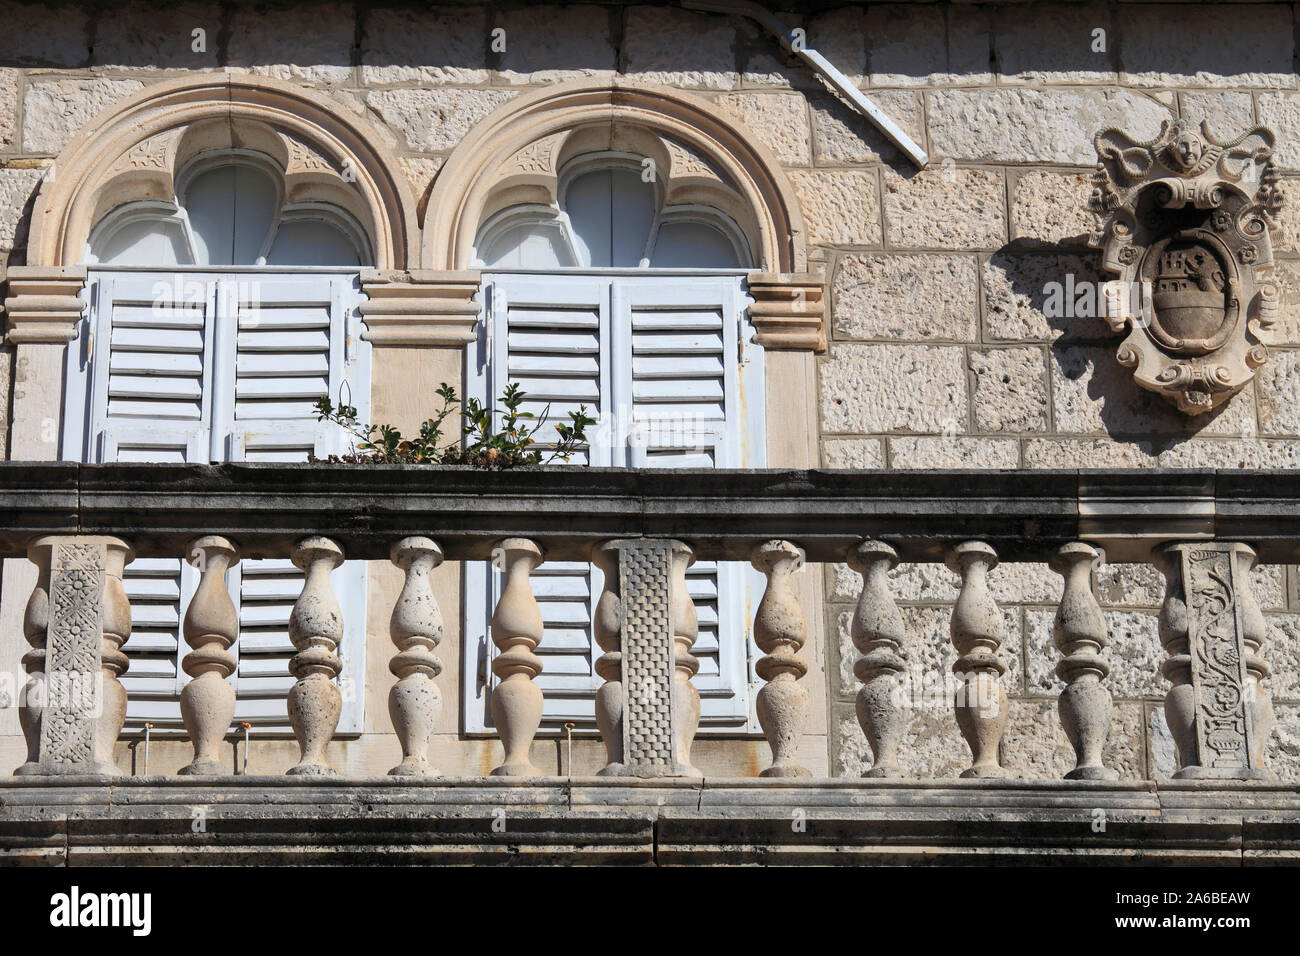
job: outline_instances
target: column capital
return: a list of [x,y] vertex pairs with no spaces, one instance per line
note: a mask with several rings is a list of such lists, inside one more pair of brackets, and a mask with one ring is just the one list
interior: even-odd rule
[[476,270],[441,271],[429,270],[364,270],[361,274],[361,287],[368,299],[359,306],[367,328],[361,337],[377,346],[415,346],[420,347],[461,346],[475,340],[480,307],[473,297],[480,287],[481,273]]
[[750,309],[751,321],[756,331],[756,341],[766,349],[824,352],[826,348],[824,294],[824,275],[809,273],[759,273],[750,275],[747,286],[754,302]]
[[7,341],[13,343],[45,343],[60,344],[75,340],[77,332],[76,327],[85,306],[80,294],[86,282],[88,272],[84,266],[14,266],[7,271],[8,295],[4,303],[8,325]]

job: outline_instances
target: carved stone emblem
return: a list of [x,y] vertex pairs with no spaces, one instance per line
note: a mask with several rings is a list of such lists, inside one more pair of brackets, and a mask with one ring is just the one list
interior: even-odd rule
[[1274,133],[1260,126],[1229,142],[1218,142],[1205,122],[1198,131],[1180,120],[1164,124],[1157,139],[1139,143],[1117,129],[1105,129],[1094,138],[1099,159],[1090,206],[1099,223],[1089,243],[1103,251],[1102,270],[1118,278],[1107,284],[1105,318],[1114,332],[1129,330],[1116,355],[1121,365],[1132,367],[1138,385],[1168,397],[1186,414],[1201,414],[1219,406],[1248,383],[1267,360],[1269,332],[1277,317],[1278,289],[1270,278],[1273,265],[1270,235],[1284,200],[1272,160]]

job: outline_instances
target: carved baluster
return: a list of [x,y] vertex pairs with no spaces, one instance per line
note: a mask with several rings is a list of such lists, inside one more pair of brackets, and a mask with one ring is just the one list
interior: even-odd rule
[[594,636],[603,653],[595,662],[595,670],[604,682],[597,691],[595,703],[595,717],[606,751],[606,764],[599,775],[618,775],[624,770],[623,733],[622,634],[623,612],[620,590],[619,541],[609,541],[593,549],[592,560],[603,573],[603,588],[597,602],[593,619]]
[[343,563],[344,555],[340,546],[327,537],[313,536],[301,540],[295,545],[291,557],[294,564],[306,573],[303,588],[291,612],[288,629],[290,638],[298,652],[290,661],[290,671],[297,680],[287,696],[289,717],[301,751],[300,763],[288,770],[288,774],[332,775],[336,772],[326,763],[325,748],[333,736],[341,714],[342,698],[334,680],[341,674],[342,662],[336,653],[344,632],[343,614],[330,585],[329,573]]
[[804,566],[805,552],[788,541],[772,540],[756,547],[751,556],[752,565],[767,576],[767,585],[755,615],[754,634],[757,645],[766,654],[756,665],[757,674],[766,682],[756,698],[756,713],[773,753],[773,764],[759,774],[764,777],[809,777],[811,772],[795,762],[795,752],[808,716],[809,704],[807,691],[798,682],[809,670],[799,653],[806,640],[806,622],[792,588],[791,576]]
[[1062,598],[1054,619],[1053,634],[1054,643],[1063,656],[1056,666],[1056,674],[1066,685],[1058,697],[1058,710],[1064,731],[1075,751],[1077,765],[1065,775],[1066,779],[1117,780],[1118,774],[1102,764],[1102,751],[1108,736],[1112,713],[1111,693],[1102,683],[1111,669],[1100,653],[1109,643],[1104,615],[1092,589],[1091,570],[1100,556],[1097,550],[1082,541],[1064,544],[1049,561],[1050,567],[1064,578]]
[[500,680],[491,697],[492,714],[503,744],[505,754],[503,763],[492,771],[493,776],[538,776],[541,772],[531,763],[530,749],[541,720],[544,701],[542,692],[534,680],[543,670],[543,662],[533,652],[543,639],[543,626],[541,609],[531,589],[530,574],[544,560],[541,548],[529,539],[511,538],[499,542],[492,551],[493,563],[505,571],[505,584],[491,621],[491,637],[499,651],[492,664],[493,671]]
[[1159,637],[1167,656],[1161,667],[1161,673],[1172,685],[1165,698],[1165,718],[1175,745],[1179,769],[1195,762],[1196,746],[1195,713],[1196,696],[1191,673],[1192,661],[1188,645],[1189,638],[1187,609],[1183,585],[1181,551],[1162,548],[1156,552],[1160,569],[1166,580],[1166,592],[1158,618]]
[[955,713],[958,726],[973,754],[973,765],[962,773],[961,777],[1000,777],[1006,774],[999,762],[998,748],[1008,720],[1007,698],[999,680],[1007,667],[996,655],[1001,643],[1001,614],[988,589],[986,574],[998,564],[994,548],[983,542],[969,541],[956,545],[947,557],[947,566],[961,576],[961,589],[953,611],[950,628],[952,642],[959,655],[952,669],[961,682],[956,692]]
[[94,759],[98,772],[116,775],[120,773],[113,758],[113,749],[125,721],[127,694],[119,679],[129,666],[129,660],[121,648],[128,640],[132,629],[131,607],[122,580],[125,565],[134,559],[134,550],[124,542],[115,538],[104,538],[106,555],[101,618],[102,629],[100,662],[102,678],[101,708],[96,727]]
[[862,575],[863,585],[852,623],[852,639],[861,656],[855,663],[854,673],[864,683],[857,696],[856,708],[858,719],[873,752],[873,765],[863,777],[898,777],[902,775],[898,752],[907,720],[895,700],[899,677],[905,670],[904,642],[906,634],[902,615],[889,589],[888,574],[898,563],[898,555],[892,547],[880,541],[865,541],[849,552],[848,559],[851,567]]
[[694,549],[681,541],[672,541],[671,548],[670,595],[673,636],[672,730],[674,758],[678,766],[678,775],[702,777],[702,773],[691,764],[691,752],[700,719],[700,700],[697,688],[690,681],[699,669],[699,660],[689,653],[698,636],[698,616],[686,582],[686,570],[695,562]]
[[182,690],[180,705],[185,727],[193,743],[195,756],[191,764],[180,769],[179,774],[218,774],[222,772],[218,748],[233,719],[236,702],[235,690],[226,680],[235,670],[238,662],[229,649],[238,637],[238,614],[226,584],[226,573],[240,558],[235,544],[224,537],[209,534],[190,542],[187,558],[201,573],[200,581],[186,612],[183,626],[184,636],[191,650],[182,661],[183,670],[193,678]]
[[389,692],[389,713],[403,750],[403,760],[388,772],[393,775],[427,775],[435,773],[427,758],[429,743],[435,732],[442,708],[440,692],[435,680],[442,670],[441,660],[433,653],[443,635],[443,618],[430,584],[429,574],[443,562],[443,552],[437,543],[426,537],[412,536],[400,540],[391,547],[390,558],[405,574],[405,581],[390,618],[390,638],[399,651],[390,661],[390,671],[399,678]]
[[47,689],[45,668],[47,631],[50,619],[49,614],[50,569],[53,545],[47,538],[32,543],[28,550],[28,558],[38,568],[38,579],[26,605],[23,624],[24,635],[31,648],[21,659],[28,676],[19,715],[28,750],[27,761],[13,772],[18,776],[40,773],[41,723]]
[[1260,683],[1270,675],[1270,668],[1261,655],[1261,647],[1268,634],[1268,625],[1256,599],[1250,573],[1259,561],[1253,548],[1243,544],[1238,546],[1238,600],[1241,611],[1242,629],[1242,640],[1245,650],[1244,661],[1247,674],[1245,692],[1245,700],[1251,716],[1251,766],[1268,773],[1265,755],[1266,745],[1274,724],[1274,717],[1271,693]]

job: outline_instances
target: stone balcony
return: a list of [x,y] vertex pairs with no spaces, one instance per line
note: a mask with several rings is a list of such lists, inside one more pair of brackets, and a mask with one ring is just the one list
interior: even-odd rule
[[[1300,787],[1275,780],[1264,759],[1273,721],[1264,619],[1249,583],[1253,566],[1297,563],[1300,476],[1286,472],[962,472],[527,470],[507,472],[337,465],[103,465],[0,463],[0,556],[31,559],[39,576],[23,621],[28,687],[21,715],[28,759],[0,784],[0,859],[35,863],[576,862],[627,863],[756,862],[1279,862],[1300,856]],[[691,764],[699,697],[693,686],[695,617],[683,577],[693,559],[752,562],[768,580],[752,626],[762,656],[757,709],[773,758],[757,779],[704,776]],[[215,755],[234,712],[229,651],[239,625],[223,584],[226,568],[242,557],[291,557],[307,574],[289,626],[296,652],[288,708],[302,758],[285,776],[231,775]],[[131,624],[120,573],[132,557],[183,557],[196,564],[201,583],[186,613],[184,717],[195,760],[177,776],[122,776],[111,758],[123,724]],[[538,776],[528,757],[542,711],[534,650],[543,635],[529,576],[541,560],[596,560],[607,573],[592,627],[602,651],[597,715],[606,761],[600,776]],[[437,563],[490,560],[504,567],[506,583],[491,624],[499,686],[493,703],[505,758],[489,777],[441,777],[425,758],[437,710],[439,615],[427,575]],[[1111,723],[1107,629],[1091,576],[1102,550],[1110,563],[1157,563],[1167,583],[1160,619],[1166,713],[1178,755],[1173,780],[1119,780],[1102,752]],[[387,777],[340,775],[326,757],[338,720],[340,615],[328,574],[344,557],[395,562],[405,582],[393,610],[390,715],[403,755]],[[1075,755],[1064,780],[1022,779],[1007,769],[1005,658],[999,611],[986,577],[997,563],[1048,563],[1063,581],[1053,634],[1061,725]],[[956,689],[950,706],[970,761],[960,778],[918,779],[905,774],[906,726],[898,687],[910,643],[887,574],[898,562],[945,562],[961,583],[950,615]],[[816,779],[800,764],[797,745],[808,723],[807,654],[826,638],[800,607],[790,576],[801,565],[847,561],[862,579],[852,626],[860,731],[874,760],[864,778]]]

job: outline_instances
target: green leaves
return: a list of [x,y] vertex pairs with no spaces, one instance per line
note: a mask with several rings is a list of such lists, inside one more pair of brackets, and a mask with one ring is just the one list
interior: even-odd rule
[[460,412],[461,441],[442,446],[445,421],[454,414],[461,401],[454,387],[444,382],[434,392],[443,402],[434,416],[421,423],[417,437],[407,438],[392,424],[360,423],[356,407],[343,404],[334,405],[327,396],[318,400],[315,407],[318,420],[336,423],[352,438],[353,454],[328,458],[332,461],[385,464],[464,464],[496,469],[569,460],[587,442],[586,429],[596,424],[596,420],[586,414],[586,405],[568,413],[569,423],[556,423],[548,457],[537,436],[549,419],[550,405],[539,415],[522,409],[527,397],[518,384],[510,384],[503,390],[497,414],[474,398],[466,399]]

